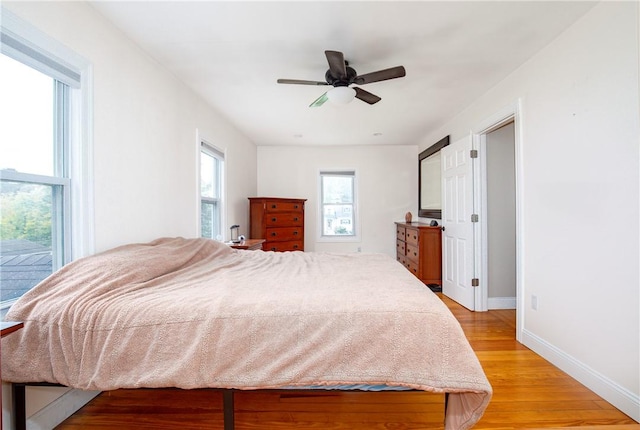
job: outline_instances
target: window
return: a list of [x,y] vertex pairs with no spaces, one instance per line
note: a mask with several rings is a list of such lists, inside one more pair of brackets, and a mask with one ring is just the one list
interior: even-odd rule
[[336,238],[356,238],[356,224],[355,171],[320,171],[320,178],[321,224],[321,239]]
[[200,163],[200,180],[201,186],[200,190],[201,208],[201,236],[205,238],[212,238],[218,240],[223,240],[222,228],[223,224],[223,180],[224,154],[205,142],[201,142]]
[[81,80],[88,79],[86,73],[87,63],[3,9],[3,20],[0,27],[0,151],[0,317],[4,315],[14,301],[54,271],[73,259],[91,253],[93,243],[88,231],[92,231],[89,200],[87,159],[88,145],[83,107],[88,105],[86,95],[80,92]]

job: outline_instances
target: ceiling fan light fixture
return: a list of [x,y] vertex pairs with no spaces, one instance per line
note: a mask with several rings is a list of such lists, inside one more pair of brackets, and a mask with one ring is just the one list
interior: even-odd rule
[[345,105],[351,102],[355,98],[356,92],[354,89],[347,86],[339,86],[335,87],[327,92],[327,97],[329,101],[335,104]]

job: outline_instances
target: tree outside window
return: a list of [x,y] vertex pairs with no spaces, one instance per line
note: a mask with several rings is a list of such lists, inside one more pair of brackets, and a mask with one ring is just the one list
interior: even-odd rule
[[69,86],[6,55],[0,53],[0,160],[0,310],[6,310],[12,302],[68,261],[69,257],[67,250],[70,243],[70,233],[68,228],[70,185],[68,170]]

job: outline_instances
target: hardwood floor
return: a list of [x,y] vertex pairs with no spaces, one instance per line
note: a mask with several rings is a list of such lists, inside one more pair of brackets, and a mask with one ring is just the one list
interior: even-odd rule
[[[460,322],[494,389],[493,399],[476,429],[530,429],[578,427],[582,430],[639,430],[640,425],[579,383],[522,345],[515,341],[515,311],[501,310],[478,313],[470,312],[444,297],[445,302]],[[444,395],[415,392],[403,393],[258,391],[235,393],[236,430],[282,430],[298,429],[347,430],[377,430],[443,429]],[[222,429],[222,394],[213,390],[139,389],[135,390],[120,390],[103,393],[59,426],[58,430],[100,429]]]

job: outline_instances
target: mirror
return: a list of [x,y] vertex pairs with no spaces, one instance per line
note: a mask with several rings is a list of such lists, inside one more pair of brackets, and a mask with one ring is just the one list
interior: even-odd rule
[[419,208],[418,213],[419,217],[441,219],[442,208],[441,205],[441,158],[440,150],[449,144],[449,135],[442,139],[419,154]]

